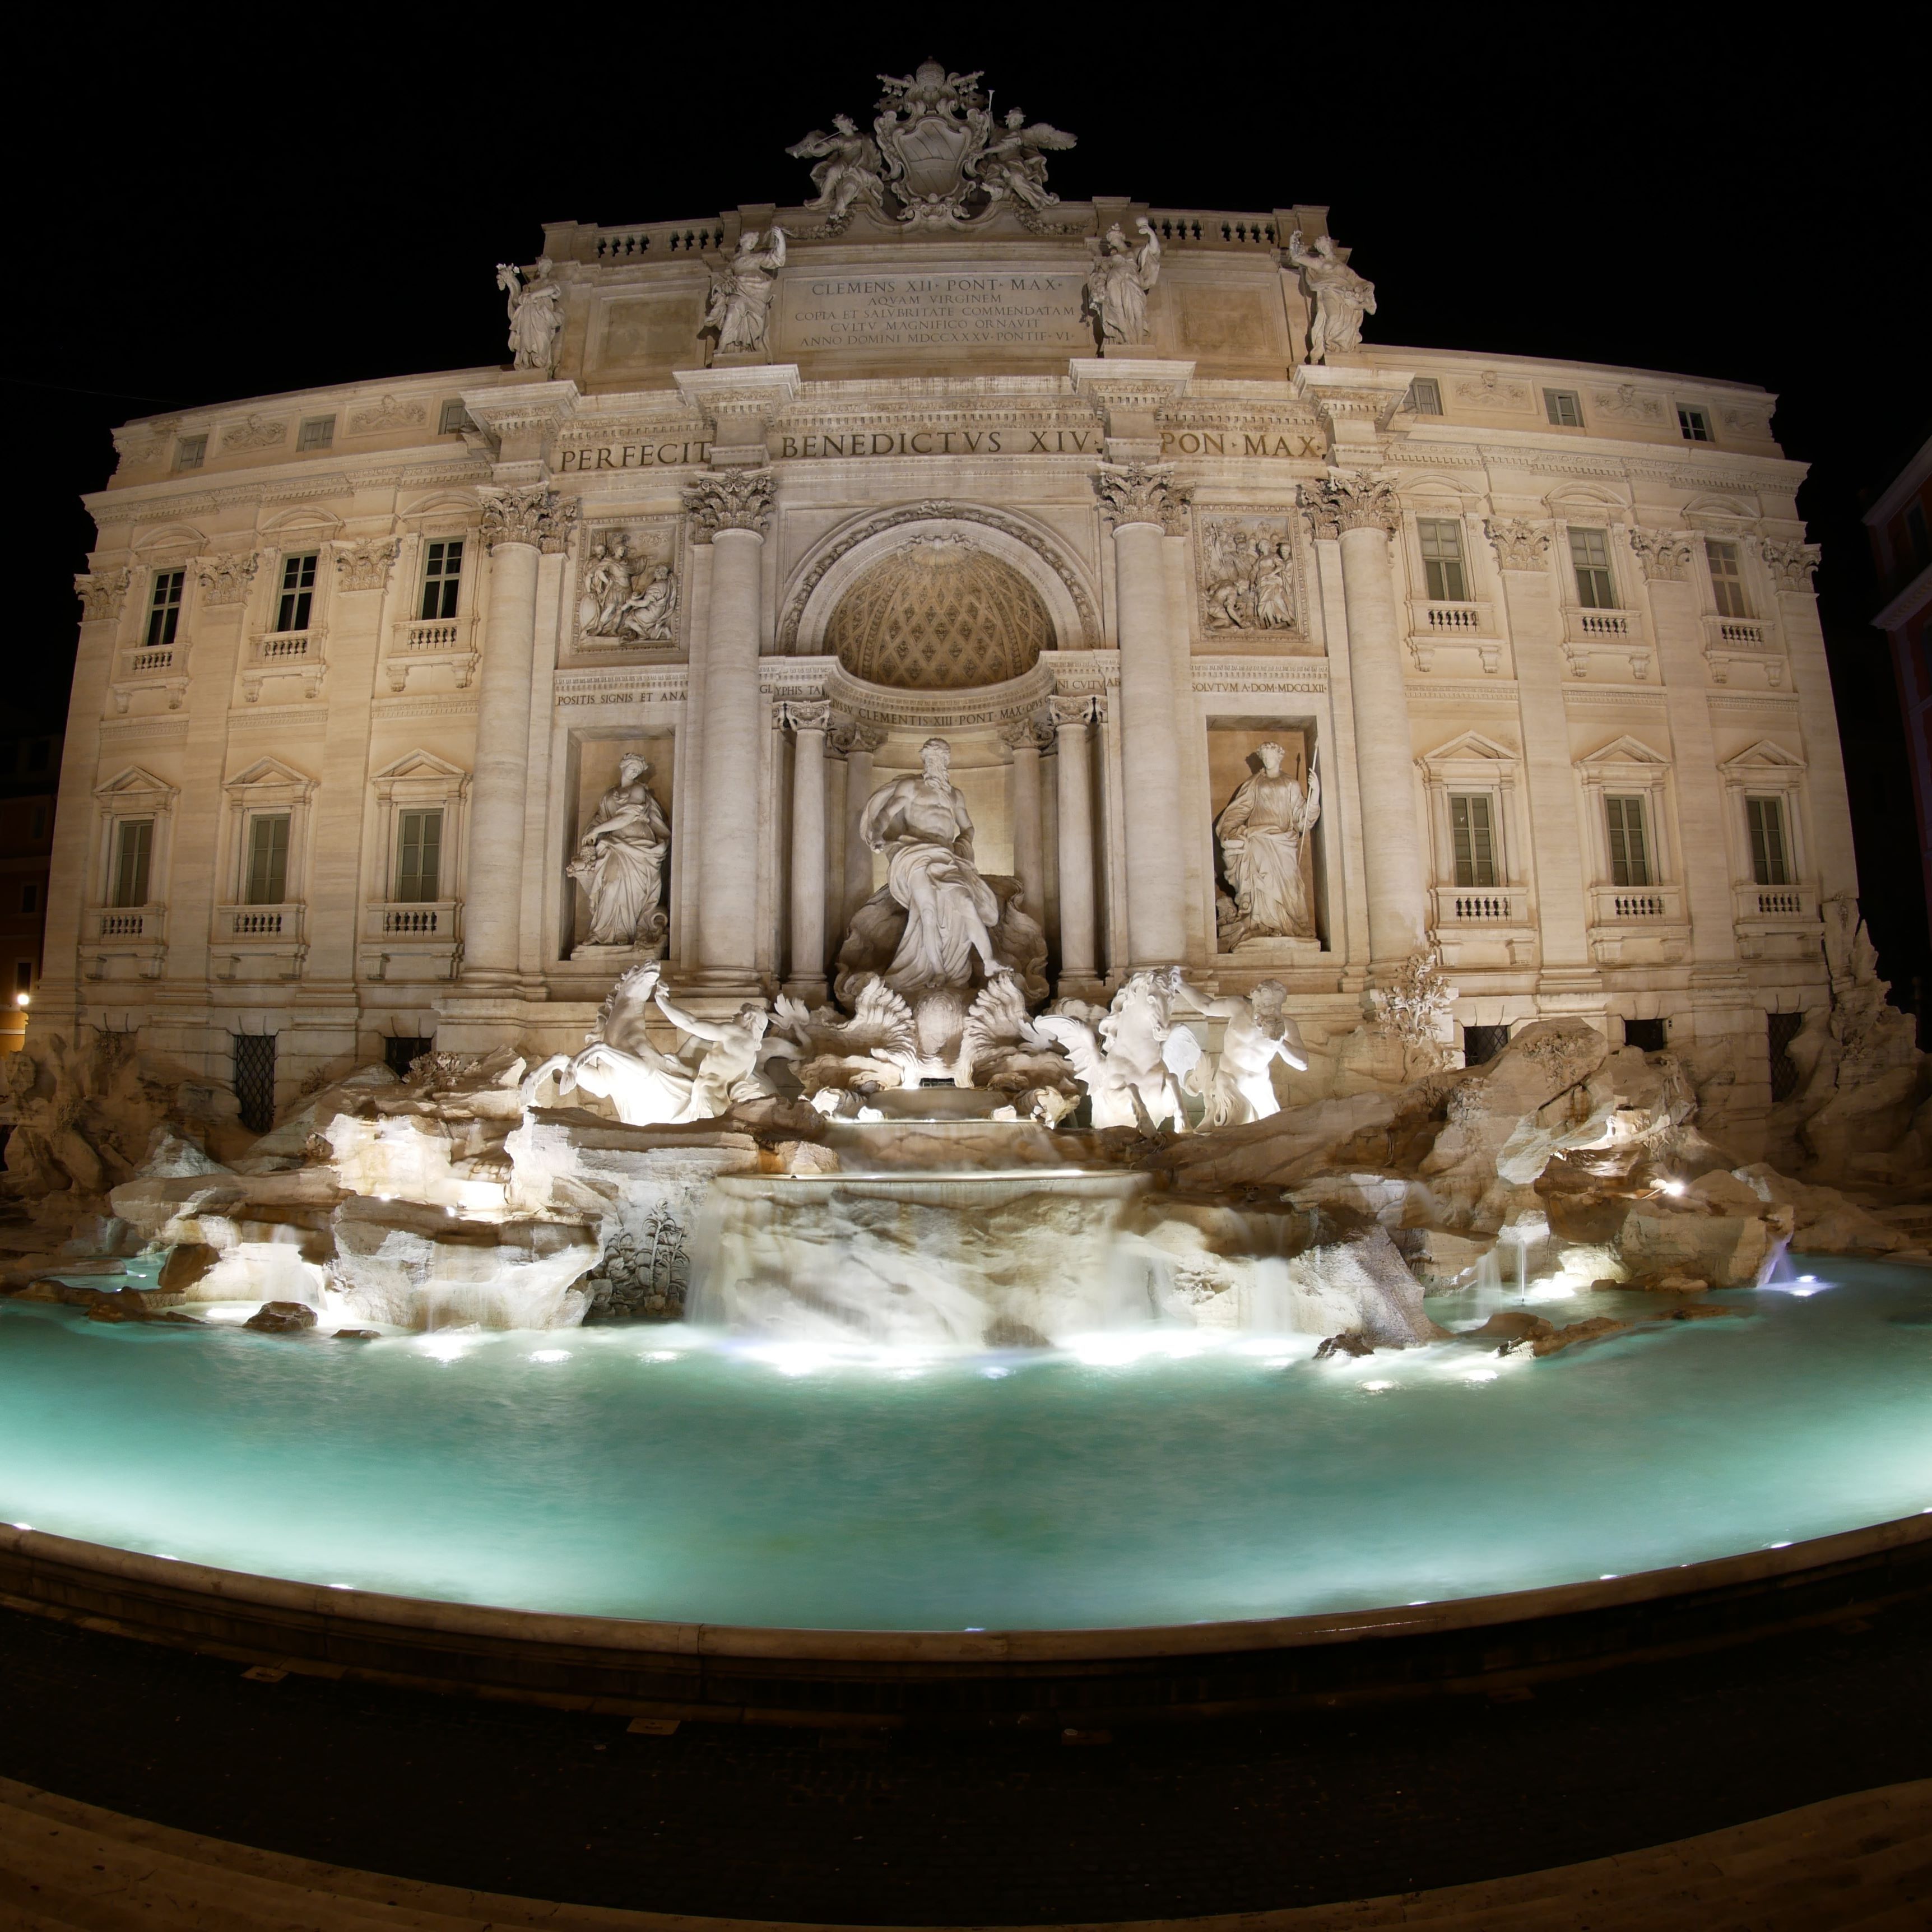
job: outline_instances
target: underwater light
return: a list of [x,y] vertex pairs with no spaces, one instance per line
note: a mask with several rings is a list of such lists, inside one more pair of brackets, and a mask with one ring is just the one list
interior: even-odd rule
[[1492,1382],[1498,1378],[1498,1371],[1484,1369],[1466,1372],[1460,1378],[1470,1384],[1483,1384]]
[[547,1364],[567,1360],[571,1358],[570,1352],[560,1349],[545,1349],[532,1352],[530,1359],[532,1361]]

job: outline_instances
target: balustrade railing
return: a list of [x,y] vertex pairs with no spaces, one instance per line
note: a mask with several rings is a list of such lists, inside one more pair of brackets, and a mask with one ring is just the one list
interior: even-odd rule
[[173,647],[160,647],[151,650],[139,650],[132,655],[130,667],[132,674],[140,675],[166,671],[172,668],[174,656]]
[[369,938],[392,940],[416,940],[448,943],[458,938],[460,902],[454,901],[433,902],[394,902],[380,904],[369,908],[367,925]]
[[1272,248],[1281,244],[1276,225],[1270,218],[1257,214],[1214,211],[1162,209],[1149,209],[1148,222],[1163,246],[1194,244],[1211,247]]
[[408,624],[404,635],[404,648],[410,652],[446,651],[458,648],[460,621],[455,619],[418,620]]
[[1528,922],[1526,889],[1498,885],[1495,886],[1438,886],[1433,890],[1435,922],[1437,926],[1503,925],[1523,926]]

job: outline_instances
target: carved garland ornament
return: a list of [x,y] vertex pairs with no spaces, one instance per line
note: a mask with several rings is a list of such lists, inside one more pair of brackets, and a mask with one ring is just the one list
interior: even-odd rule
[[352,591],[382,589],[398,549],[394,540],[368,540],[340,543],[334,546],[334,557],[342,589]]
[[131,573],[125,568],[117,572],[76,574],[74,580],[75,591],[83,604],[83,622],[116,618],[120,615],[130,582]]
[[769,468],[721,471],[699,477],[686,488],[685,506],[692,519],[693,542],[710,543],[718,532],[728,530],[746,530],[763,536],[768,529],[772,505],[773,472]]
[[1116,466],[1102,463],[1092,479],[1103,514],[1114,530],[1138,524],[1153,524],[1169,536],[1178,533],[1192,488],[1174,486],[1173,464]]
[[530,488],[488,490],[479,493],[482,535],[487,547],[493,551],[505,544],[524,544],[553,554],[565,549],[580,511],[576,499],[566,498],[544,485]]
[[197,573],[206,605],[212,608],[240,604],[244,598],[258,567],[258,555],[253,550],[208,556],[198,560]]
[[1821,555],[1820,545],[1802,542],[1762,538],[1759,542],[1760,552],[1779,590],[1799,592],[1810,592]]
[[1512,571],[1538,571],[1544,568],[1552,538],[1549,527],[1523,518],[1496,518],[1486,521],[1485,531],[1496,550],[1500,568]]
[[1301,506],[1310,515],[1318,537],[1338,538],[1345,532],[1360,529],[1378,529],[1391,536],[1400,524],[1400,508],[1393,479],[1385,475],[1336,470],[1322,482],[1301,484],[1298,492]]
[[1036,553],[1061,580],[1078,610],[1084,646],[1096,649],[1101,633],[1094,605],[1077,572],[1043,542],[1038,533],[1018,519],[979,506],[928,499],[866,520],[842,536],[815,560],[795,587],[778,628],[780,646],[786,652],[795,652],[805,610],[824,576],[852,550],[884,531],[913,522],[962,522],[981,524],[1022,543]]
[[1650,580],[1684,581],[1693,555],[1691,543],[1680,533],[1657,532],[1634,526],[1628,533],[1630,548],[1637,558],[1645,577]]

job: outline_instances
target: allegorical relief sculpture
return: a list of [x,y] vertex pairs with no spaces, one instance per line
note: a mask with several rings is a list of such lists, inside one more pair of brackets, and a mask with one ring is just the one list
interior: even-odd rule
[[1144,239],[1136,250],[1116,223],[1103,237],[1089,239],[1090,266],[1083,292],[1083,309],[1096,320],[1103,356],[1108,345],[1135,346],[1148,340],[1146,297],[1158,281],[1161,256],[1159,241],[1148,220],[1140,217],[1134,225]]
[[562,290],[552,278],[552,264],[548,256],[540,257],[527,279],[512,264],[498,264],[497,286],[506,292],[510,346],[514,368],[537,370],[548,376],[554,373],[561,332]]
[[766,352],[769,312],[777,274],[786,261],[786,238],[783,229],[775,224],[762,238],[754,230],[742,234],[729,261],[712,268],[710,295],[700,332],[716,332],[712,359],[730,354],[760,355]]
[[1290,260],[1300,268],[1315,308],[1307,358],[1311,363],[1324,363],[1331,351],[1352,354],[1361,344],[1363,316],[1376,313],[1374,284],[1347,266],[1347,256],[1327,234],[1318,238],[1312,249],[1306,247],[1299,227],[1291,236],[1286,250]]
[[579,951],[610,947],[661,950],[668,922],[661,902],[670,837],[667,818],[646,782],[652,768],[643,757],[632,752],[620,758],[617,784],[604,792],[566,872],[583,886],[590,908],[590,928]]
[[1214,631],[1286,630],[1295,627],[1293,553],[1286,523],[1274,519],[1211,518],[1202,519],[1202,597],[1205,628]]
[[1232,904],[1221,908],[1220,937],[1224,949],[1256,937],[1315,938],[1312,881],[1312,854],[1310,836],[1320,815],[1319,772],[1311,768],[1305,789],[1298,776],[1285,770],[1287,754],[1282,746],[1270,742],[1258,752],[1263,769],[1244,782],[1216,820],[1216,832],[1224,873],[1233,893]]
[[674,641],[677,594],[676,580],[670,564],[637,554],[638,537],[621,529],[604,532],[590,545],[586,557],[578,605],[578,626],[580,636],[629,644]]
[[1058,200],[1046,186],[1046,153],[1072,148],[1076,139],[1045,122],[1030,122],[1017,107],[996,122],[975,74],[957,74],[928,60],[908,76],[880,76],[884,92],[869,138],[845,115],[836,116],[830,134],[815,130],[785,152],[794,158],[812,160],[816,198],[806,206],[826,216],[825,232],[838,233],[859,208],[911,226],[959,226],[984,218],[1004,203],[1012,205],[1025,224],[1037,226],[1040,213]]

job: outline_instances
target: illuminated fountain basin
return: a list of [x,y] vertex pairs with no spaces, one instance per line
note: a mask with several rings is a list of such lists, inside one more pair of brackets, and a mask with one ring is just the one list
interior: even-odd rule
[[[800,1345],[740,1345],[664,1328],[405,1337],[362,1344],[89,1323],[66,1309],[0,1304],[0,1518],[88,1542],[272,1576],[466,1604],[638,1618],[842,1630],[1067,1630],[1272,1617],[1488,1595],[1665,1568],[1856,1528],[1932,1508],[1932,1274],[1904,1268],[1834,1262],[1821,1292],[1736,1293],[1717,1298],[1748,1318],[1667,1324],[1536,1362],[1452,1342],[1354,1360],[1313,1360],[1311,1336],[1215,1338],[1156,1326],[1055,1352],[844,1358]],[[1582,1294],[1544,1313],[1655,1317],[1659,1297]],[[1432,1301],[1437,1318],[1470,1326],[1515,1296],[1484,1291]]]

